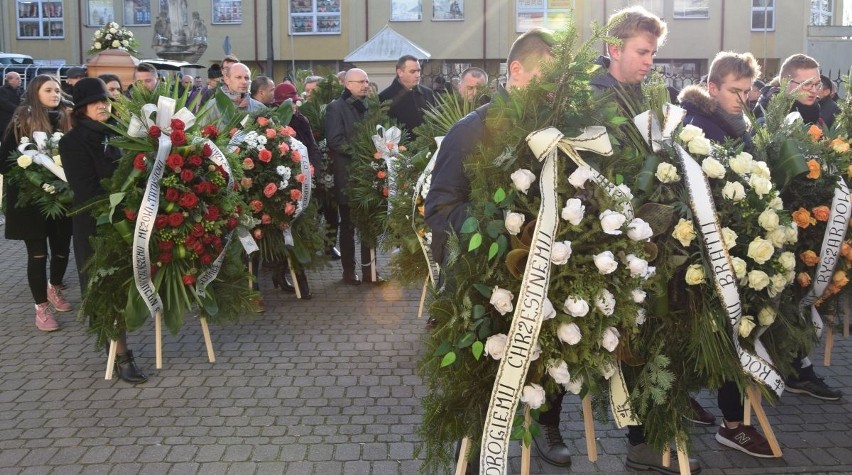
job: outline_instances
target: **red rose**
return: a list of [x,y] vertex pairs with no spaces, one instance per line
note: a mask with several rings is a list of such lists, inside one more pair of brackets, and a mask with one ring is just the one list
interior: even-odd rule
[[193,229],[190,234],[192,237],[197,238],[204,236],[204,229],[201,223],[194,223],[193,228]]
[[196,283],[196,278],[192,275],[183,275],[182,277],[182,281],[184,285],[188,286],[193,285]]
[[165,194],[165,199],[170,202],[175,202],[179,200],[180,196],[180,192],[177,190],[173,188],[167,188]]
[[188,183],[194,179],[195,175],[191,170],[187,169],[183,169],[180,173],[180,177],[181,179],[184,183]]
[[389,195],[389,189],[387,187],[383,187],[382,192],[382,193],[384,197],[388,197]]
[[161,130],[158,126],[154,125],[153,125],[149,127],[149,131],[148,132],[150,137],[157,139],[159,138],[161,134]]
[[129,221],[135,221],[137,216],[137,212],[133,210],[128,208],[124,208],[124,213],[126,217]]
[[263,193],[267,198],[272,198],[270,197],[274,196],[277,191],[277,185],[273,183],[268,183],[264,188]]
[[175,130],[179,130],[181,131],[185,130],[185,126],[184,122],[180,119],[176,118],[172,118],[170,122],[170,125],[173,131]]
[[258,155],[258,159],[263,162],[265,163],[269,163],[271,161],[272,157],[272,153],[267,149],[263,149],[259,151]]
[[155,219],[155,228],[157,229],[161,229],[165,227],[168,223],[168,218],[166,215],[158,214],[156,218]]
[[173,145],[177,146],[181,146],[186,144],[186,136],[184,130],[173,130],[170,136]]
[[233,230],[238,224],[238,219],[233,217],[232,217],[227,220],[226,226],[228,230]]
[[145,171],[146,167],[145,158],[146,158],[144,153],[138,153],[134,158],[133,164],[133,168],[141,171]]
[[287,135],[291,137],[295,137],[296,136],[296,132],[293,128],[289,126],[285,126],[281,131],[282,135]]
[[291,160],[295,163],[300,163],[302,158],[300,153],[297,149],[292,149],[291,158]]
[[172,261],[172,253],[168,252],[164,252],[159,255],[158,260],[160,262],[164,263],[164,264],[168,263]]
[[200,263],[203,265],[207,266],[211,264],[214,260],[213,256],[209,254],[202,254],[199,259]]
[[233,137],[239,130],[239,129],[235,127],[229,130],[229,136]]
[[214,236],[213,239],[213,245],[218,249],[216,250],[221,250],[223,243],[221,237],[218,236]]
[[202,243],[205,243],[203,244],[208,245],[212,243],[213,241],[213,235],[209,234],[204,234],[202,238]]
[[261,211],[263,208],[263,204],[258,200],[252,200],[249,204],[249,205],[252,210],[252,211],[256,213]]
[[377,178],[381,180],[381,179],[385,179],[387,177],[387,173],[385,171],[381,170],[380,169],[377,173]]
[[284,211],[285,215],[289,216],[293,215],[296,209],[295,204],[294,206],[291,202],[287,202],[284,207]]
[[204,215],[204,219],[210,221],[215,221],[219,219],[221,213],[218,207],[214,206],[210,205],[212,206],[209,206],[207,211]]
[[192,166],[197,167],[201,166],[203,160],[200,156],[196,155],[192,155],[187,159],[187,163]]
[[294,189],[290,190],[290,199],[294,201],[296,201],[300,199],[302,195],[302,194],[301,190],[297,189]]
[[186,248],[192,248],[198,240],[195,237],[190,234],[184,238],[184,244]]
[[270,215],[264,213],[261,218],[261,223],[264,224],[270,224],[272,220],[271,216],[268,216]]
[[172,227],[179,227],[184,221],[184,217],[182,213],[178,212],[174,212],[168,215],[168,224]]
[[305,175],[302,173],[301,173],[296,176],[296,181],[299,183],[303,183],[305,179]]
[[212,149],[208,143],[205,143],[202,148],[202,155],[205,157],[209,157],[213,154]]
[[215,126],[216,125],[209,124],[211,125],[207,125],[202,128],[202,136],[210,138],[214,141],[218,136],[219,132]]
[[174,247],[174,242],[172,241],[162,241],[158,243],[158,248],[163,251],[168,251],[173,249]]
[[192,249],[195,254],[202,254],[204,251],[204,247],[203,243],[197,241],[193,244]]
[[184,165],[184,158],[179,154],[175,153],[171,153],[166,160],[166,165],[176,171]]
[[253,237],[257,240],[259,240],[263,238],[263,233],[261,229],[257,228],[252,231]]
[[270,128],[271,129],[266,129],[265,134],[268,139],[274,139],[276,136],[277,135],[275,130]]
[[269,123],[269,119],[261,116],[262,117],[257,117],[256,122],[262,127],[266,127]]
[[185,208],[191,209],[195,207],[198,203],[198,197],[194,193],[189,192],[182,194],[178,202],[179,205]]

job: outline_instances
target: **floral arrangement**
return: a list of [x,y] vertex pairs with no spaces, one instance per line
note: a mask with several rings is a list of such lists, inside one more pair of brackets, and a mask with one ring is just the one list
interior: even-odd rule
[[303,145],[295,139],[295,131],[267,109],[251,116],[248,125],[239,131],[233,130],[229,151],[240,165],[244,175],[240,180],[240,189],[248,206],[249,215],[251,219],[251,233],[259,245],[262,256],[269,262],[285,260],[285,234],[289,234],[291,223],[309,206],[311,177],[314,171],[307,163],[307,153]]
[[132,55],[138,54],[138,49],[139,43],[131,30],[121,26],[115,22],[109,22],[104,26],[95,31],[93,35],[91,48],[88,54],[93,55],[111,49],[117,49],[126,51]]
[[[244,285],[247,276],[232,234],[237,228],[244,205],[235,190],[235,175],[224,156],[210,139],[217,133],[214,127],[195,125],[195,119],[185,107],[187,95],[179,96],[177,84],[169,84],[172,97],[160,96],[156,117],[144,117],[145,96],[135,92],[131,98],[117,103],[117,136],[111,142],[125,152],[112,179],[105,184],[110,196],[81,210],[93,213],[99,221],[97,233],[91,240],[95,252],[87,268],[90,278],[80,313],[91,317],[99,346],[125,329],[136,330],[152,315],[151,305],[154,300],[160,301],[166,327],[174,334],[180,329],[188,312],[194,309],[214,321],[232,320],[255,308],[257,295]],[[154,292],[143,295],[138,286],[147,284]],[[147,250],[144,262],[139,248]]]
[[8,181],[18,188],[18,206],[36,205],[45,217],[54,218],[64,217],[72,201],[72,192],[66,180],[58,148],[58,144],[63,134],[57,131],[50,135],[43,132],[35,132],[32,137],[22,137],[18,147],[10,159],[15,161],[15,165],[11,167],[6,175]]

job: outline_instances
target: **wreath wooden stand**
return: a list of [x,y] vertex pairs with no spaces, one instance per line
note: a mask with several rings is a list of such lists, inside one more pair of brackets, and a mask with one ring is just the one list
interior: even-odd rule
[[775,457],[780,458],[783,454],[779,444],[761,403],[761,394],[753,384],[749,384],[746,390],[744,409],[744,419],[743,423],[746,425],[751,425],[751,413],[753,409],[756,416]]

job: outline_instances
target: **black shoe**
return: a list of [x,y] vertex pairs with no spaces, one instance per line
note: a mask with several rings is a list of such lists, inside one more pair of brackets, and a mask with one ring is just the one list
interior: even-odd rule
[[303,270],[298,272],[297,273],[297,280],[299,287],[301,299],[306,300],[312,299],[312,295],[310,289],[306,276]]
[[689,420],[697,425],[710,426],[715,425],[715,416],[700,405],[694,398],[690,398],[691,411],[683,416],[685,419]]
[[[663,454],[655,450],[643,442],[637,445],[633,445],[628,442],[628,450],[626,466],[637,471],[656,471],[659,473],[670,475],[680,475],[678,455],[676,451],[671,451],[670,464],[667,466],[662,463]],[[702,470],[697,460],[690,458],[688,461],[691,474],[698,474]]]
[[571,465],[571,460],[570,453],[557,426],[540,425],[540,434],[533,437],[533,441],[538,453],[544,461],[552,465],[563,467],[567,467]]
[[116,355],[116,359],[114,364],[115,370],[121,380],[134,384],[145,383],[148,379],[147,375],[138,368],[133,356],[132,351],[128,350],[126,354]]
[[277,270],[272,274],[272,279],[273,285],[275,289],[280,289],[286,292],[294,292],[295,290],[293,286],[288,279],[287,274],[283,269]]
[[336,261],[341,259],[341,255],[339,250],[335,247],[333,246],[327,250],[326,253],[331,259],[332,260]]
[[787,378],[785,381],[787,392],[798,394],[804,394],[819,399],[829,401],[838,401],[842,396],[842,392],[831,388],[825,384],[824,380],[816,375],[812,366],[802,369],[798,378]]
[[348,285],[360,285],[361,283],[361,279],[356,275],[357,274],[344,272],[343,278],[343,282]]
[[437,327],[438,322],[436,318],[435,317],[431,317],[427,320],[426,324],[426,328],[431,329],[433,329]]

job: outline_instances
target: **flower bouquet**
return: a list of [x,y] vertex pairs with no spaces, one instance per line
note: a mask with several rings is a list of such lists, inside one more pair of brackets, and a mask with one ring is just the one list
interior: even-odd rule
[[57,131],[50,135],[44,132],[34,132],[32,137],[22,137],[18,147],[10,159],[16,161],[6,175],[7,180],[18,189],[18,197],[17,206],[36,205],[45,217],[54,219],[64,217],[72,201],[72,192],[67,182],[58,149],[58,143],[63,134]]
[[235,189],[234,176],[224,155],[213,142],[203,136],[194,116],[185,108],[186,96],[178,96],[176,85],[172,84],[173,97],[160,96],[158,105],[144,104],[143,96],[135,93],[130,100],[119,103],[116,129],[120,134],[112,143],[126,151],[112,179],[105,184],[110,193],[109,198],[88,206],[98,219],[97,233],[92,239],[94,254],[87,267],[90,279],[80,314],[90,316],[99,346],[125,329],[136,330],[151,316],[160,312],[170,332],[176,333],[182,326],[186,313],[196,307],[200,315],[218,321],[231,320],[254,308],[257,295],[244,285],[246,274],[232,235],[239,222],[242,203]]
[[138,54],[137,48],[139,44],[133,32],[115,22],[109,22],[104,26],[95,31],[92,38],[92,45],[89,54],[93,55],[107,50],[114,49],[122,50],[126,51],[132,55]]

